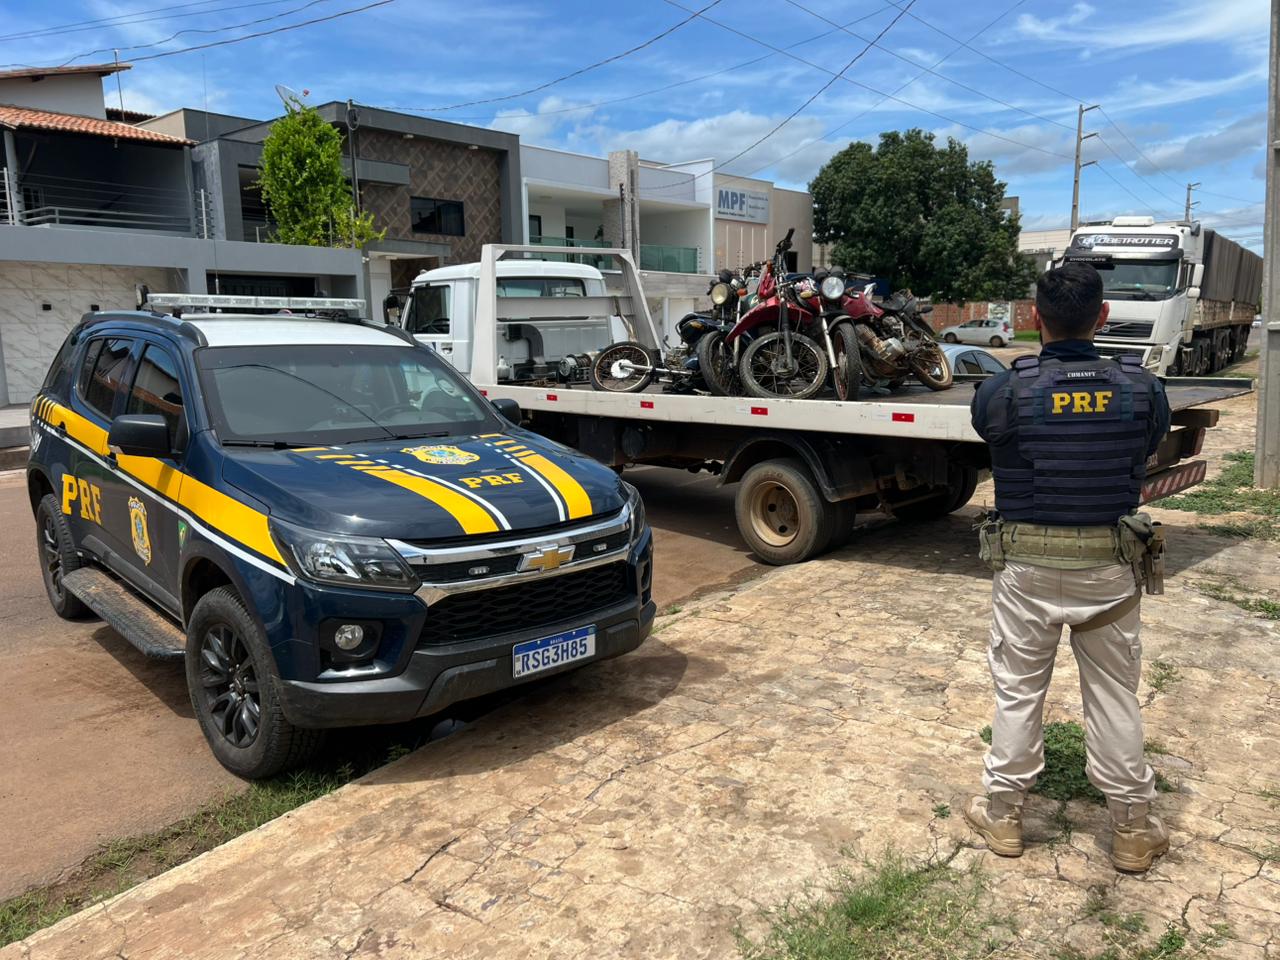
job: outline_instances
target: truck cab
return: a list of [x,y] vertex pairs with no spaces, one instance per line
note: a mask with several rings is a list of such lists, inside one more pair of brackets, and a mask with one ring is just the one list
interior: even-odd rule
[[[509,302],[545,299],[554,309],[554,322],[547,322],[546,316],[534,317],[528,308],[499,312],[497,336],[497,372],[500,379],[518,382],[553,376],[567,357],[570,367],[584,374],[589,364],[587,356],[625,335],[622,320],[613,312],[575,311],[573,300],[597,304],[606,296],[606,279],[599,269],[588,265],[547,260],[520,259],[497,262],[495,292],[501,307]],[[423,271],[414,281],[400,322],[417,341],[440,354],[462,373],[471,374],[481,266],[478,262]]]
[[1210,374],[1243,357],[1261,280],[1260,258],[1197,222],[1157,223],[1151,216],[1122,216],[1106,222],[1082,226],[1073,233],[1063,261],[1088,262],[1100,271],[1110,311],[1108,322],[1098,330],[1096,345],[1103,356],[1139,356],[1147,370],[1162,376]]

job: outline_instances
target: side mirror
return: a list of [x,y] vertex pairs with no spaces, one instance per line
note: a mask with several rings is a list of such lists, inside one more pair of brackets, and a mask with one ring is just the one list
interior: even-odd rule
[[1201,288],[1198,286],[1189,286],[1186,291],[1186,295],[1189,300],[1199,300],[1201,293]]
[[163,416],[156,414],[134,414],[119,416],[112,421],[108,436],[108,448],[119,455],[159,458],[169,458],[173,452],[168,426]]
[[863,295],[869,299],[871,298],[875,291],[876,285],[874,281],[865,285],[863,289]]
[[498,398],[490,401],[499,414],[512,423],[518,425],[522,422],[522,411],[517,401],[507,398]]
[[1202,285],[1204,270],[1204,264],[1194,264],[1192,269],[1191,280],[1189,286],[1198,288]]

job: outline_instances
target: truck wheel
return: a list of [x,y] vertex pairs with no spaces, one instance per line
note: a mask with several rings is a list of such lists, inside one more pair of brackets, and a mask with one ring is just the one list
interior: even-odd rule
[[831,526],[831,536],[826,548],[828,551],[842,548],[852,539],[857,517],[857,509],[854,500],[843,500],[830,504],[832,517]]
[[42,576],[47,595],[54,612],[63,619],[74,620],[85,618],[90,612],[88,607],[66,589],[63,583],[63,576],[81,567],[83,562],[76,551],[70,530],[57,499],[53,494],[47,494],[39,502],[36,515],[37,548],[40,559]]
[[233,774],[248,779],[264,779],[301,764],[315,752],[323,738],[323,731],[295,728],[284,716],[279,697],[275,663],[262,630],[248,612],[238,595],[228,586],[207,592],[196,604],[188,624],[185,663],[189,693],[197,719],[215,757]]
[[965,505],[972,498],[978,482],[978,472],[976,468],[952,464],[949,470],[949,483],[944,487],[940,487],[936,496],[910,503],[900,507],[890,507],[894,517],[905,522],[924,522],[942,518]]
[[742,479],[735,501],[735,514],[740,533],[754,552],[767,563],[781,565],[802,562],[823,551],[832,536],[832,511],[804,464],[798,459],[787,458],[762,462],[748,469]]

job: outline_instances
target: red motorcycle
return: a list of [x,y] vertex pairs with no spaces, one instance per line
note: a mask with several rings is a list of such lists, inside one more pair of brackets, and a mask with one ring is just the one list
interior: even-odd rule
[[723,368],[731,365],[748,395],[764,398],[806,399],[814,396],[824,388],[830,367],[827,353],[817,338],[824,335],[821,300],[817,286],[809,275],[787,278],[784,255],[791,248],[792,228],[778,244],[771,262],[764,266],[756,294],[757,302],[716,345],[721,356],[709,366],[717,380],[727,380]]

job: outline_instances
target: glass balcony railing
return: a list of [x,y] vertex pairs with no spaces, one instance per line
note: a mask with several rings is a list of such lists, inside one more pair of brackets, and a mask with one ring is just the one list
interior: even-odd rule
[[640,270],[694,274],[699,272],[699,253],[698,248],[664,245],[640,244]]
[[[610,245],[603,241],[561,237],[543,235],[531,238],[529,242],[533,245],[568,247],[579,247],[585,249],[601,249],[606,248]],[[604,269],[611,258],[590,255],[585,253],[581,255],[551,254],[546,255],[545,259],[555,262],[574,262],[594,266],[598,269]]]

